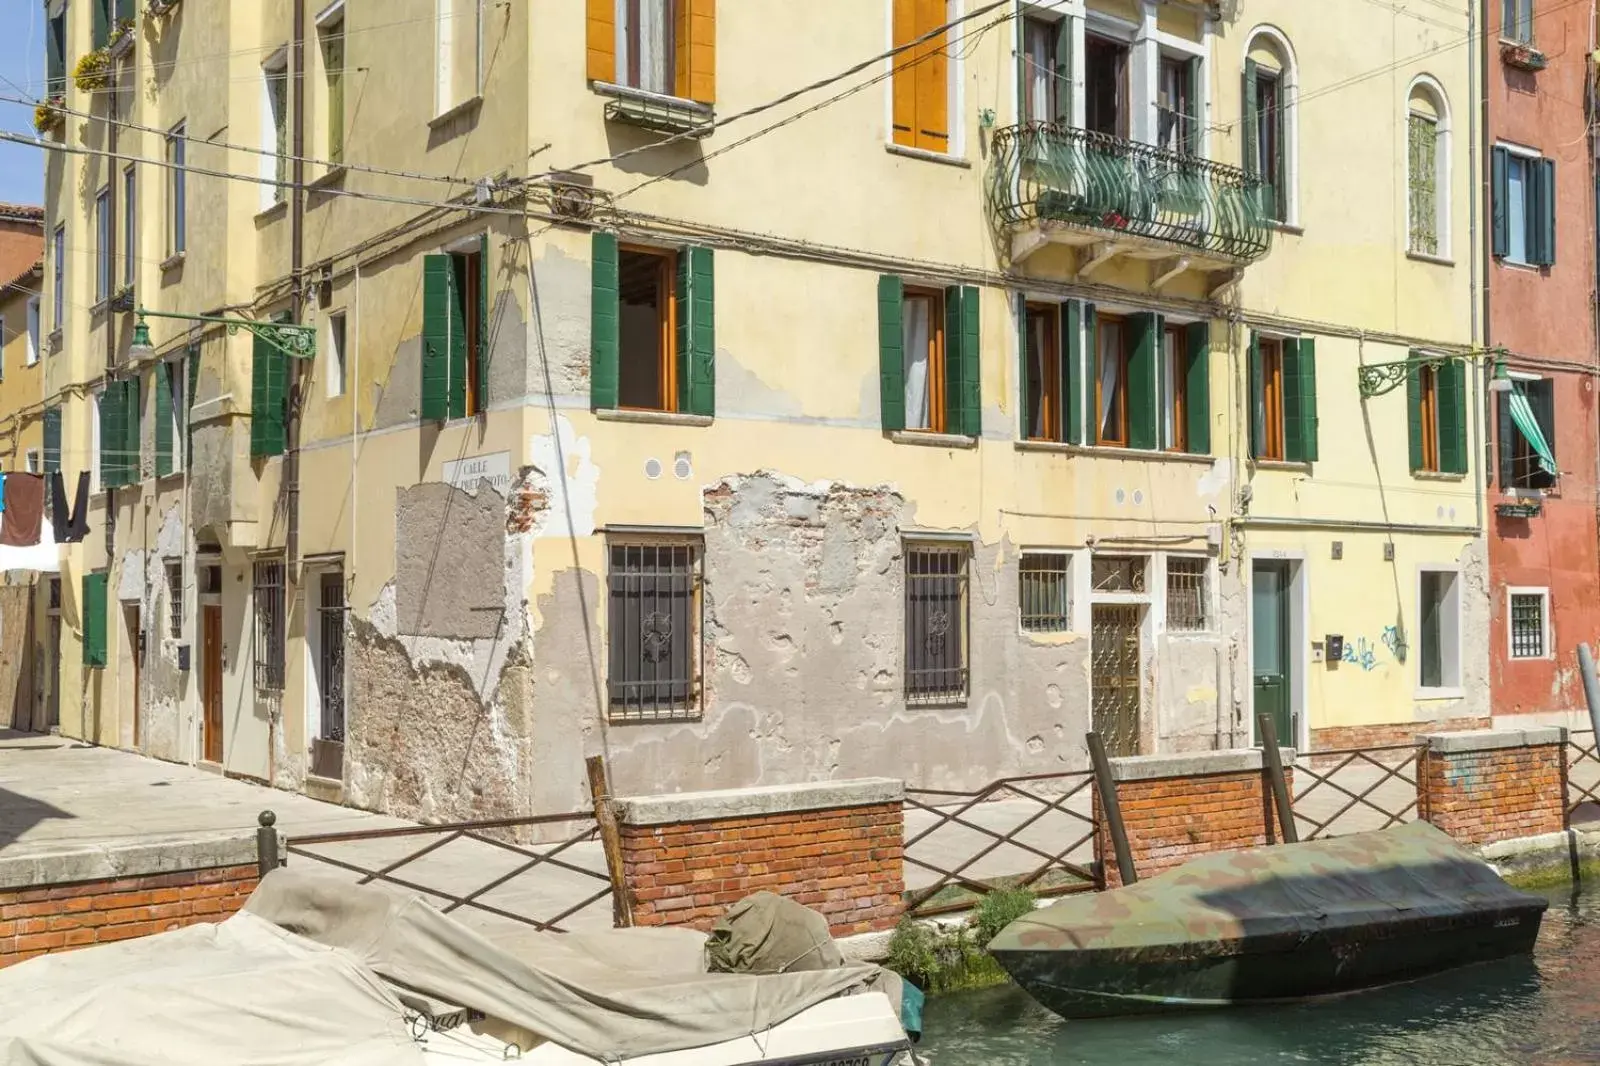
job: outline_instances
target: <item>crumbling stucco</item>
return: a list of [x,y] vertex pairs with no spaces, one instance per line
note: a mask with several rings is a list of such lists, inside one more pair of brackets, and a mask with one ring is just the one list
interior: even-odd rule
[[426,483],[398,490],[396,508],[396,569],[393,589],[396,633],[459,640],[492,639],[503,625],[502,560],[506,526],[505,498],[493,491],[480,491],[473,495],[446,483]]

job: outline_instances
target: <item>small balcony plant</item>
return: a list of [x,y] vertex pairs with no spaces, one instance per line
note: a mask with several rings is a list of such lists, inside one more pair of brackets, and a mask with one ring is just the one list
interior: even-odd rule
[[64,121],[65,114],[63,110],[64,100],[61,95],[53,95],[36,106],[34,114],[34,127],[38,133],[43,134],[60,126]]
[[150,15],[158,17],[164,15],[177,6],[178,0],[148,0],[147,10]]
[[1541,71],[1547,67],[1547,58],[1543,53],[1529,44],[1517,42],[1503,42],[1501,46],[1501,57],[1503,62],[1512,67],[1531,72]]
[[132,47],[135,23],[132,18],[124,18],[118,20],[111,30],[106,47],[109,54],[114,58],[123,54]]
[[112,59],[109,48],[99,48],[86,53],[78,60],[73,71],[74,84],[82,92],[90,93],[102,90],[110,84],[111,77]]

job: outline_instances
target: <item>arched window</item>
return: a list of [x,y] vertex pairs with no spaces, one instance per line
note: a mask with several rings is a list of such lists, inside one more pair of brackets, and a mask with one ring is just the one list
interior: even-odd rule
[[1447,258],[1450,254],[1450,133],[1447,101],[1441,86],[1431,77],[1423,75],[1413,81],[1408,92],[1406,112],[1407,132],[1408,251],[1416,255]]
[[1244,64],[1242,120],[1242,159],[1244,171],[1263,180],[1262,209],[1274,220],[1287,225],[1298,225],[1297,166],[1297,110],[1298,76],[1294,54],[1286,37],[1274,27],[1264,26],[1251,31]]

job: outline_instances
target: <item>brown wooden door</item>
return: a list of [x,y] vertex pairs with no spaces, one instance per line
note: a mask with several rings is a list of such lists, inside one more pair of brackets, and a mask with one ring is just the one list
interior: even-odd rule
[[202,609],[203,622],[201,675],[203,714],[203,759],[220,764],[223,760],[222,700],[222,613],[220,605],[205,605]]

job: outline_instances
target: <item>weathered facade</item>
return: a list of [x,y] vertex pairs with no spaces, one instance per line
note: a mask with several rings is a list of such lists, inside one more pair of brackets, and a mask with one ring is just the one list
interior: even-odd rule
[[[1407,99],[1390,78],[1356,81],[1343,104],[1304,100],[1299,86],[1351,80],[1374,56],[1416,56],[1444,30],[1373,9],[1328,23],[1292,0],[1245,3],[825,4],[679,2],[653,31],[616,4],[234,5],[186,0],[138,16],[109,52],[116,91],[66,86],[57,138],[89,154],[49,153],[50,227],[65,226],[64,305],[46,390],[62,407],[64,469],[94,469],[93,532],[63,566],[62,731],[413,817],[489,816],[580,802],[583,755],[604,752],[619,791],[655,792],[886,774],[946,787],[1085,763],[1084,732],[1099,728],[1115,753],[1203,750],[1250,743],[1257,713],[1279,714],[1285,739],[1325,746],[1322,730],[1480,716],[1487,618],[1475,423],[1471,136],[1446,136],[1434,208],[1459,249],[1407,254]],[[1432,470],[1407,465],[1406,396],[1363,397],[1356,368],[1417,354],[1430,382]],[[1471,99],[1467,63],[1436,70],[1398,66],[1437,108]],[[728,117],[889,47],[880,64],[736,123]],[[315,357],[295,358],[295,335],[170,315],[286,320],[315,331]],[[92,3],[66,8],[62,70],[96,40]],[[1335,159],[1385,210],[1352,212],[1346,183],[1315,181]],[[811,42],[755,62],[743,41]],[[1352,650],[1324,663],[1326,633]]]

